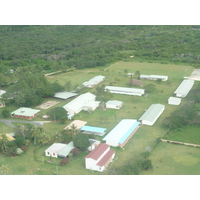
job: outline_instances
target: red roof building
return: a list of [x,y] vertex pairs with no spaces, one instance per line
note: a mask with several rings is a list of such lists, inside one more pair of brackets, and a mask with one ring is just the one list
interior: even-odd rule
[[107,166],[113,159],[115,155],[115,151],[111,150],[109,145],[105,143],[100,143],[100,144],[96,146],[96,148],[89,153],[85,158],[85,161],[86,169],[88,169],[102,172],[103,171],[104,171]]

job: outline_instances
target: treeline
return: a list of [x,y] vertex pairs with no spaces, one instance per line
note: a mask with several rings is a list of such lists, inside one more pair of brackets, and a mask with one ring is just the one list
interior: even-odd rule
[[94,67],[102,66],[119,60],[126,59],[133,55],[138,61],[150,61],[168,63],[186,63],[199,67],[200,51],[199,45],[200,39],[200,26],[134,26],[93,26],[95,25],[88,26],[84,25],[80,26],[75,26],[71,25],[61,26],[0,26],[0,38],[2,42],[0,45],[0,73],[8,72],[9,69],[15,69],[29,66],[32,71],[42,71],[49,72],[73,67],[77,68]]
[[24,73],[20,75],[18,81],[11,85],[5,94],[2,95],[2,100],[7,103],[5,104],[13,103],[19,106],[28,106],[37,105],[43,102],[43,98],[45,97],[49,97],[54,96],[55,92],[62,91],[64,90],[64,86],[62,86],[56,82],[52,83],[48,82],[46,78],[41,74]]

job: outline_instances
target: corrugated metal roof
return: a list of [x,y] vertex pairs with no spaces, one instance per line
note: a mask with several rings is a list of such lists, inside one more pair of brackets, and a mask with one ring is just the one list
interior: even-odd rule
[[177,94],[183,94],[181,95],[186,96],[192,87],[194,83],[194,80],[183,80],[179,86],[175,91],[174,93]]
[[121,144],[122,143],[126,140],[129,135],[135,130],[140,123],[140,122],[136,121],[138,120],[132,119],[123,119],[108,133],[109,134],[102,139],[105,140],[111,140]]
[[67,144],[67,146],[62,149],[58,154],[59,156],[63,157],[67,157],[71,150],[75,148],[73,141],[71,141],[71,142]]
[[115,100],[111,100],[107,102],[106,103],[106,104],[110,104],[118,106],[122,105],[123,102],[121,101]]
[[92,101],[96,98],[96,96],[88,92],[88,93],[83,94],[79,96],[67,104],[62,107],[65,109],[69,108],[69,109],[74,111],[75,113],[79,111],[84,105]]
[[100,76],[96,76],[88,81],[84,82],[83,84],[84,86],[88,86],[97,84],[105,79],[105,76],[99,75]]
[[77,93],[67,92],[58,92],[56,93],[55,93],[54,97],[57,98],[63,99],[67,99],[78,95]]
[[108,129],[104,128],[89,126],[84,126],[80,129],[83,131],[86,131],[98,133],[106,133],[104,132]]
[[152,122],[153,122],[158,115],[165,107],[164,105],[158,104],[152,104],[145,113],[141,116],[139,120],[146,120]]
[[115,151],[110,149],[103,157],[96,165],[101,166],[101,167],[105,165],[108,161],[109,159],[110,161],[110,159],[113,155],[114,153],[115,155]]
[[168,78],[168,76],[160,75],[142,75],[144,74],[140,75],[140,78],[153,79],[163,79],[167,80]]
[[144,89],[131,88],[121,87],[111,86],[107,86],[106,85],[105,90],[112,90],[121,91],[128,92],[139,93],[144,94]]
[[180,103],[181,102],[181,98],[171,97],[167,100],[170,101],[172,101],[176,103]]
[[99,143],[101,144],[97,145],[97,147],[88,154],[85,158],[91,158],[95,160],[99,160],[98,159],[110,146],[108,144],[104,143]]
[[48,148],[44,151],[50,152],[57,153],[58,153],[64,148],[68,145],[67,144],[59,143],[55,143],[53,144]]
[[11,113],[13,115],[26,116],[27,117],[32,116],[41,111],[39,110],[30,108],[22,107],[16,110]]

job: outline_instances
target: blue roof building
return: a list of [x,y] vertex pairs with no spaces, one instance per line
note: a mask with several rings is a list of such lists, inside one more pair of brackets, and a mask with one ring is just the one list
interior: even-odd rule
[[123,119],[108,133],[109,134],[102,139],[106,141],[106,145],[107,144],[111,146],[116,147],[118,146],[122,148],[134,134],[140,126],[139,126],[140,124],[141,123],[134,119]]
[[105,134],[107,129],[105,128],[96,127],[90,126],[83,126],[81,129],[82,132],[88,134],[92,134],[102,136]]

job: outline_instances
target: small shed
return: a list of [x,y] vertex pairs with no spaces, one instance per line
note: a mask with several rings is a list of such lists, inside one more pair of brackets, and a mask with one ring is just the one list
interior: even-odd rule
[[95,148],[99,143],[100,145],[100,141],[98,140],[93,139],[89,139],[90,145],[87,149],[89,151],[93,151],[91,150],[95,149]]
[[106,108],[119,109],[122,107],[123,102],[116,100],[109,100],[111,101],[106,102]]
[[181,102],[181,98],[171,97],[168,99],[168,104],[171,105],[179,105]]

